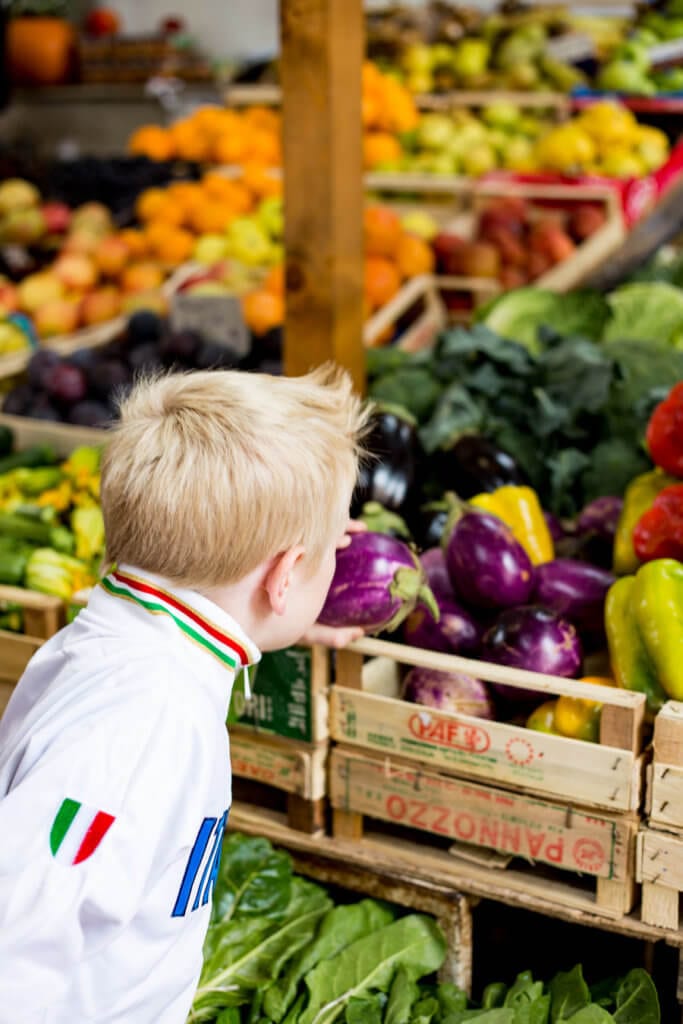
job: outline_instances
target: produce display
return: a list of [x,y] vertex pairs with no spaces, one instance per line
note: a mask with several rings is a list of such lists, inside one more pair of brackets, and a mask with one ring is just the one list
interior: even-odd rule
[[[197,331],[172,328],[170,322],[151,311],[143,310],[132,314],[121,334],[105,345],[77,350],[70,356],[61,357],[56,353],[46,349],[36,352],[29,361],[25,380],[10,390],[3,400],[3,412],[42,420],[61,421],[81,426],[103,427],[117,415],[117,398],[131,386],[136,375],[164,370],[215,369],[239,366],[245,369],[259,369],[281,373],[281,329],[275,324],[262,332],[252,334],[250,350],[246,356],[239,355],[227,344],[207,340]],[[259,292],[245,297],[246,302]]]
[[407,913],[372,899],[336,904],[325,889],[294,874],[288,854],[275,850],[267,840],[233,833],[226,836],[214,893],[214,906],[204,948],[204,965],[187,1024],[205,1021],[217,1024],[409,1024],[456,1024],[477,1018],[484,1024],[548,1024],[561,1021],[567,1024],[659,1024],[661,1017],[657,990],[648,973],[637,967],[623,976],[588,987],[580,964],[557,974],[548,982],[536,981],[529,970],[506,982],[489,982],[476,1003],[452,983],[437,983],[435,974],[445,958],[446,942],[436,922],[423,914]]
[[[92,447],[77,448],[65,461],[60,462],[50,445],[37,445],[18,452],[12,451],[13,439],[11,431],[3,426],[0,431],[3,453],[0,457],[0,583],[15,586],[21,586],[68,600],[78,591],[93,584],[99,575],[99,564],[104,552],[104,525],[99,504],[99,484],[100,450]],[[4,628],[11,628],[11,623],[5,622]]]
[[478,177],[498,169],[527,173],[554,171],[571,175],[595,175],[611,178],[639,178],[661,167],[669,156],[669,142],[665,133],[656,128],[640,124],[632,112],[615,101],[594,102],[579,114],[560,122],[521,109],[511,102],[502,99],[486,105],[478,115],[468,110],[424,113],[420,116],[414,131],[401,136],[401,151],[392,159],[385,158],[365,164],[371,170],[415,172]]

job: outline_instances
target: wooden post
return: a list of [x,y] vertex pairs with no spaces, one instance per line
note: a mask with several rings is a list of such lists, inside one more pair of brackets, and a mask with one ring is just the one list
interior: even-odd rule
[[364,34],[362,0],[280,0],[282,52],[280,70],[283,91],[286,277],[285,372],[291,375],[302,373],[330,359],[348,368],[359,391],[364,389],[363,312],[361,74]]

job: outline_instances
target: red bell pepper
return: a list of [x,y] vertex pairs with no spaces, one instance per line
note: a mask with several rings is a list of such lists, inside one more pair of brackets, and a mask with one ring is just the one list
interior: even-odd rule
[[634,549],[639,559],[644,562],[665,558],[676,559],[683,562],[683,483],[667,487],[658,494],[652,505],[641,517],[634,528],[632,537]]
[[649,421],[646,433],[646,440],[651,457],[655,464],[674,476],[683,477],[683,381],[674,386],[667,397],[654,410]]

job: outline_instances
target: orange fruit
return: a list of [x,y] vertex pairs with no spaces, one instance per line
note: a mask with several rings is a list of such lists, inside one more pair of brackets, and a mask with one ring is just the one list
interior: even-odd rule
[[209,158],[210,152],[210,143],[197,125],[193,124],[191,120],[184,120],[175,123],[169,130],[175,147],[176,155],[181,159],[193,162],[202,162]]
[[372,309],[377,309],[386,304],[398,292],[401,282],[399,272],[395,264],[385,258],[377,257],[369,257],[365,259],[364,276],[364,291]]
[[130,254],[131,260],[138,260],[144,258],[148,253],[147,243],[143,232],[137,229],[128,228],[120,231],[117,236],[126,244]]
[[207,172],[202,181],[203,189],[210,197],[232,208],[236,214],[242,215],[250,212],[253,206],[253,201],[251,193],[241,181],[229,178],[219,172]]
[[168,161],[175,155],[175,148],[172,138],[167,130],[157,125],[146,125],[139,128],[132,134],[128,142],[128,150],[131,154],[145,156],[152,160],[159,161]]
[[265,198],[271,196],[280,196],[283,192],[283,183],[281,175],[257,162],[247,162],[242,169],[242,175],[240,180],[253,195],[258,198]]
[[246,135],[236,132],[232,132],[217,137],[213,142],[211,152],[212,159],[218,164],[227,165],[239,164],[244,158],[247,152],[248,142]]
[[190,223],[193,230],[198,234],[212,234],[225,232],[237,214],[232,207],[221,201],[217,201],[209,198],[191,214]]
[[273,109],[261,106],[253,106],[246,109],[242,115],[245,123],[253,127],[272,133],[276,134],[280,132],[281,124],[281,119],[279,113]]
[[181,181],[170,185],[166,191],[168,196],[183,212],[185,219],[187,219],[193,210],[203,202],[204,196],[203,189],[199,183]]
[[163,282],[164,277],[162,269],[157,262],[150,261],[143,261],[131,264],[125,268],[121,276],[120,283],[124,292],[129,293],[157,290]]
[[280,166],[282,162],[282,157],[281,146],[279,136],[271,132],[260,130],[255,132],[249,141],[248,148],[248,155],[251,160],[275,167]]
[[137,199],[135,206],[135,212],[138,220],[145,222],[153,219],[157,210],[162,209],[167,202],[167,195],[165,190],[160,188],[149,188],[142,192]]
[[161,222],[167,225],[178,227],[182,225],[186,219],[185,211],[178,201],[173,199],[173,197],[166,195],[165,202],[157,204],[152,215],[147,222]]
[[435,259],[433,251],[428,243],[414,235],[404,233],[401,238],[396,253],[396,260],[399,271],[403,278],[411,278],[419,275],[433,273],[435,265]]
[[256,335],[262,335],[273,328],[281,325],[284,321],[284,298],[262,288],[246,294],[242,299],[242,309],[247,327]]
[[394,257],[397,251],[402,235],[402,229],[399,216],[387,206],[373,205],[365,207],[364,214],[364,242],[365,254],[369,256]]
[[284,264],[277,264],[271,268],[263,282],[263,288],[267,291],[277,295],[283,296],[285,291]]
[[188,231],[181,228],[162,226],[164,229],[164,233],[159,232],[153,240],[150,236],[150,246],[155,257],[167,268],[175,268],[189,259],[195,244],[195,236]]
[[364,135],[363,142],[363,158],[365,168],[371,170],[382,164],[391,163],[400,159],[402,155],[402,149],[398,140],[392,135],[386,132],[369,132]]

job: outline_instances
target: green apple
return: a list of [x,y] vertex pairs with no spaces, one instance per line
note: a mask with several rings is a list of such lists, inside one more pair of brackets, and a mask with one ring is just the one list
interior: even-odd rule
[[417,209],[405,214],[401,219],[401,223],[404,230],[421,238],[426,241],[431,241],[439,232],[439,226],[433,217],[425,211]]
[[486,40],[479,38],[464,38],[457,43],[454,50],[452,65],[457,74],[466,81],[481,76],[487,69],[491,53],[490,45]]
[[417,129],[417,140],[420,148],[435,151],[444,149],[455,135],[455,129],[451,118],[448,114],[434,113],[429,113],[421,116]]
[[482,142],[475,145],[464,154],[462,163],[464,172],[469,176],[474,177],[478,177],[494,170],[498,165],[496,153],[492,146],[486,142]]
[[271,257],[272,244],[268,235],[260,224],[246,216],[234,219],[227,232],[228,254],[249,266],[267,265]]
[[256,213],[256,218],[259,223],[272,239],[279,240],[283,237],[284,231],[284,211],[282,198],[278,196],[269,197],[262,201]]
[[210,266],[223,260],[229,255],[229,246],[227,240],[224,236],[216,234],[207,234],[199,238],[196,243],[192,255],[193,261],[205,265]]
[[429,45],[423,44],[413,44],[406,49],[403,55],[401,63],[403,68],[408,75],[417,74],[429,74],[433,66],[433,58],[432,49]]
[[508,129],[517,125],[520,119],[521,112],[519,107],[511,102],[499,101],[488,105],[481,110],[481,117],[485,124],[495,128],[503,128]]

